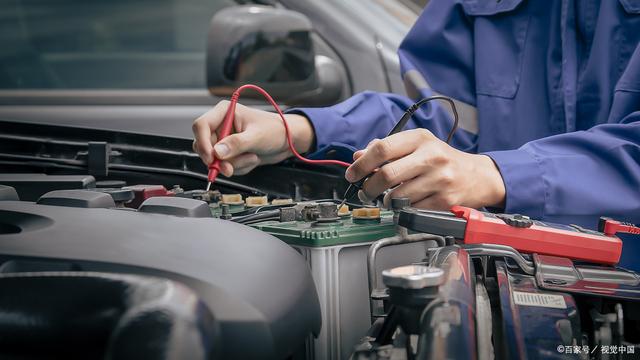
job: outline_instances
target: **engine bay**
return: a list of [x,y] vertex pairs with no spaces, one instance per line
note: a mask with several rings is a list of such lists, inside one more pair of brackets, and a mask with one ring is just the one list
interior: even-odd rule
[[[119,339],[136,339],[137,333],[115,336],[132,327],[125,317],[151,301],[158,313],[169,314],[164,333],[148,342],[165,339],[165,348],[189,358],[358,359],[420,359],[441,358],[470,359],[553,358],[612,359],[633,357],[640,349],[640,275],[617,267],[534,253],[523,253],[505,245],[463,244],[454,236],[437,235],[399,224],[398,217],[413,213],[404,199],[393,199],[391,209],[351,202],[339,208],[340,198],[347,185],[338,168],[311,168],[296,162],[260,168],[249,176],[219,179],[210,191],[205,191],[206,169],[190,148],[190,140],[129,133],[3,122],[6,130],[0,136],[0,285],[8,284],[0,299],[0,310],[27,318],[58,319],[31,325],[6,319],[0,325],[0,356],[90,358],[127,349]],[[130,291],[116,290],[99,295],[104,283],[125,285],[114,287],[149,294],[167,294],[163,303],[152,296],[130,297]],[[25,347],[25,343],[50,339],[52,333],[62,333],[42,349]],[[105,312],[104,298],[123,299],[106,309],[120,309],[103,318],[95,315]],[[148,356],[143,346],[130,353],[131,358]],[[158,328],[159,315],[139,331]],[[3,336],[16,331],[22,336]],[[188,349],[175,344],[192,344]]]

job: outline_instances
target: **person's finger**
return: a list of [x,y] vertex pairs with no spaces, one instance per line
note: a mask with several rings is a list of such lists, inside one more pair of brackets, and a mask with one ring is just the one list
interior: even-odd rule
[[229,103],[223,100],[213,108],[201,116],[193,122],[192,129],[195,138],[194,145],[194,149],[206,164],[210,164],[213,160],[213,144],[217,138],[217,135],[214,139],[211,135],[215,136],[215,131],[221,123]]
[[232,173],[227,176],[238,175],[245,175],[256,167],[260,164],[260,159],[256,154],[252,153],[245,153],[237,156],[227,161],[232,165]]
[[365,182],[362,189],[366,197],[372,199],[376,197],[388,189],[400,184],[405,181],[415,178],[425,171],[424,167],[418,166],[420,159],[418,154],[414,153],[384,165]]
[[437,189],[432,185],[435,183],[429,173],[404,182],[387,193],[384,198],[384,203],[385,207],[389,207],[391,198],[409,198],[412,205],[436,193]]
[[367,151],[348,168],[345,174],[346,179],[350,182],[354,182],[361,179],[386,162],[400,158],[409,154],[415,150],[419,145],[434,138],[434,137],[428,130],[420,129],[414,129],[392,135],[383,139],[374,139],[367,147]]
[[247,131],[243,131],[243,132],[232,134],[219,141],[214,147],[214,152],[215,156],[221,159],[226,160],[230,159],[247,152],[251,152],[256,144],[258,137],[253,132]]
[[389,192],[385,197],[384,202],[388,205],[392,197],[408,197],[411,201],[413,207],[437,210],[448,210],[454,205],[460,205],[460,197],[454,185],[455,179],[445,171],[431,172],[412,180],[406,182]]
[[205,164],[210,164],[213,160],[213,146],[210,139],[212,132],[211,130],[205,122],[194,122],[192,129],[194,133],[195,139],[193,145],[194,151],[198,154]]
[[450,201],[448,201],[446,197],[441,196],[438,194],[434,194],[424,199],[412,204],[413,207],[423,209],[436,210],[445,211],[450,210],[453,205]]
[[234,170],[232,164],[228,161],[221,161],[220,164],[220,171],[222,174],[223,175],[227,177],[231,177],[233,174]]
[[366,149],[361,149],[363,150],[357,150],[357,151],[353,153],[353,161],[357,160],[359,158],[363,156],[366,151]]
[[375,139],[367,146],[367,150],[357,159],[353,163],[346,171],[345,178],[350,182],[355,182],[361,179],[370,173],[391,158],[392,154],[396,153],[396,149],[393,148],[393,142],[389,140],[389,137],[384,139]]
[[213,150],[213,146],[217,141],[217,136],[215,133],[211,133],[209,141],[202,141],[194,140],[192,145],[193,151],[199,155],[205,164],[209,165],[213,160],[213,156],[212,154]]

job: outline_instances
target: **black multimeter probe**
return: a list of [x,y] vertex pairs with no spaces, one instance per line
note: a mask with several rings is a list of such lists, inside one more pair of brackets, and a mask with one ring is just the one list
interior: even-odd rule
[[[387,135],[387,137],[393,135],[402,131],[409,120],[418,109],[425,103],[435,100],[443,100],[449,103],[451,107],[454,119],[454,122],[452,128],[447,137],[446,142],[448,145],[458,127],[459,117],[454,101],[450,98],[438,95],[422,99],[412,105],[408,108],[400,119]],[[372,172],[358,181],[349,184],[349,185],[343,196],[343,200],[338,207],[339,210],[344,205],[346,201],[355,195],[362,187],[365,181],[372,176],[376,172]],[[380,167],[384,166],[388,162],[384,162]]]

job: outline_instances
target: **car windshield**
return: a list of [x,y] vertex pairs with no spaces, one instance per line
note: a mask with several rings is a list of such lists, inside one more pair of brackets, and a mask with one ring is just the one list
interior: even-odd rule
[[[8,0],[0,4],[0,90],[28,89],[206,89],[205,63],[208,26],[213,14],[224,7],[252,2],[248,0]],[[378,36],[397,46],[416,18],[416,13],[398,0],[341,0],[333,5],[336,12],[342,7],[352,7],[350,13],[361,14],[364,22],[385,23],[385,29]]]
[[235,4],[232,0],[10,0],[0,4],[0,89],[112,89],[205,88],[205,59],[206,37],[210,19],[215,12],[223,7]]

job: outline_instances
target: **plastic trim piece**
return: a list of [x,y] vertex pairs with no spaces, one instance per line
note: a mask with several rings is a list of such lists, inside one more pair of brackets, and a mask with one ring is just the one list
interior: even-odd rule
[[139,208],[140,213],[141,212],[171,215],[184,217],[201,218],[212,217],[211,210],[206,202],[199,200],[176,197],[151,197],[142,203]]
[[19,201],[19,197],[17,192],[16,191],[14,187],[4,185],[0,185],[0,201],[7,201],[5,200],[14,201]]
[[38,199],[37,204],[44,205],[60,206],[84,208],[110,208],[115,207],[115,203],[113,197],[108,194],[99,192],[82,190],[57,190],[46,193]]

